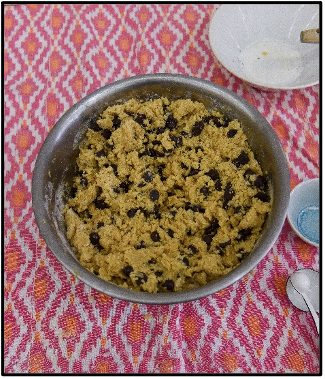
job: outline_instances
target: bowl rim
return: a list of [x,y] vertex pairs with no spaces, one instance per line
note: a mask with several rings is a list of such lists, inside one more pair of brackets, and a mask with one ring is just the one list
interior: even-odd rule
[[293,221],[291,211],[293,206],[292,204],[293,196],[295,196],[305,188],[305,190],[310,186],[317,183],[318,185],[318,191],[319,189],[319,178],[317,177],[318,178],[314,178],[306,180],[301,182],[297,185],[291,190],[287,214],[287,219],[291,227],[298,236],[304,241],[313,246],[318,247],[319,247],[319,243],[317,243],[309,239],[301,233],[297,227],[296,228],[296,223]]
[[[207,80],[180,74],[157,73],[159,74],[147,74],[130,77],[113,82],[97,89],[83,98],[64,113],[52,128],[43,142],[36,160],[32,182],[32,204],[37,224],[48,248],[64,267],[79,279],[91,287],[114,298],[132,302],[156,305],[180,303],[196,300],[220,291],[232,285],[236,285],[237,281],[251,271],[266,256],[281,232],[284,222],[289,201],[290,189],[289,183],[290,179],[288,164],[281,144],[275,132],[269,123],[256,108],[243,98],[226,88]],[[122,90],[126,86],[141,85],[150,83],[161,84],[161,83],[177,85],[185,83],[194,88],[202,86],[217,95],[221,95],[226,98],[226,102],[231,99],[254,115],[256,119],[266,126],[265,132],[272,136],[277,157],[282,163],[279,175],[285,185],[280,189],[283,193],[278,205],[275,216],[279,222],[268,233],[265,237],[263,248],[256,248],[254,259],[250,255],[238,266],[225,276],[218,280],[192,290],[168,293],[149,293],[126,289],[106,281],[92,274],[78,262],[75,256],[68,254],[60,255],[58,251],[58,241],[52,230],[44,221],[46,217],[44,207],[40,202],[39,195],[42,184],[42,169],[44,169],[44,162],[48,157],[47,150],[55,140],[67,120],[74,117],[81,111],[85,110],[92,101],[96,101],[106,94]]]
[[[215,9],[210,19],[209,26],[209,43],[214,56],[218,62],[220,62],[223,67],[233,75],[241,80],[246,83],[255,88],[267,91],[282,91],[298,89],[308,88],[319,84],[319,79],[311,82],[306,85],[299,84],[295,85],[286,85],[282,86],[264,85],[254,82],[250,80],[238,71],[233,70],[229,67],[228,62],[218,56],[218,52],[215,50],[213,42],[214,39],[212,31],[212,26],[215,20],[218,15],[218,10],[220,13],[220,9],[230,8],[235,5],[239,5],[242,3],[223,3],[219,7]],[[282,3],[277,4],[273,3],[268,3],[268,5],[273,4],[277,6],[295,5],[295,3]],[[309,5],[308,3],[304,5]]]

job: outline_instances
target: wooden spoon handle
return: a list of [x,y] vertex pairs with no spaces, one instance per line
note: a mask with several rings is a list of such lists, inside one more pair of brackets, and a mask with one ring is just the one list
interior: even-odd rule
[[304,43],[319,43],[319,28],[314,28],[316,29],[311,29],[302,31],[300,35],[300,41]]

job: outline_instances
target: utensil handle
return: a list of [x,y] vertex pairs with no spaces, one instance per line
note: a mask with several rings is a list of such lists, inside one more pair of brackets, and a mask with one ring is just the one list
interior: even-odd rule
[[300,35],[300,41],[304,43],[319,43],[319,28],[314,28],[316,29],[311,29],[302,31]]
[[319,333],[319,317],[318,317],[316,312],[308,297],[304,294],[301,293],[311,313],[314,320],[317,331],[318,335]]

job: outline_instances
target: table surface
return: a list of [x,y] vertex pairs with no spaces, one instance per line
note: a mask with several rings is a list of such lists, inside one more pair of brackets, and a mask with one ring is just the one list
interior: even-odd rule
[[64,269],[47,247],[39,232],[32,209],[31,194],[32,175],[37,155],[45,138],[57,120],[76,102],[99,87],[123,78],[141,74],[162,72],[183,74],[203,78],[230,89],[253,104],[271,124],[281,142],[289,164],[292,189],[300,182],[319,176],[319,85],[299,90],[267,92],[252,88],[233,76],[216,61],[209,46],[208,35],[209,21],[218,5],[213,4],[21,4],[4,6],[4,125],[4,219],[5,223],[4,294],[4,373],[288,373],[319,373],[319,339],[310,314],[294,308],[287,298],[285,289],[288,276],[296,269],[309,268],[319,271],[319,250],[301,240],[285,221],[281,234],[265,258],[246,276],[223,291],[193,302],[166,306],[135,304],[109,297],[94,290]]

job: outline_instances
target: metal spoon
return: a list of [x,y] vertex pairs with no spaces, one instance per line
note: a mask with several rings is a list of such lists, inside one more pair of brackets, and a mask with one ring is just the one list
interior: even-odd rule
[[295,306],[299,309],[305,311],[310,311],[314,320],[318,334],[319,332],[319,319],[315,311],[319,312],[319,273],[313,270],[309,269],[302,269],[294,272],[288,279],[286,288],[288,297],[291,302]]

